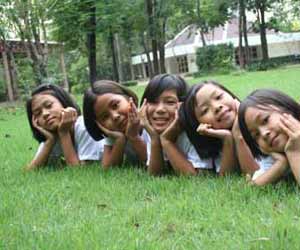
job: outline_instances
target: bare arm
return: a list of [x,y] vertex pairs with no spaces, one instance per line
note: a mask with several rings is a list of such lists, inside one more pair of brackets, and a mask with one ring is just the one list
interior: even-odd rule
[[263,186],[275,182],[282,177],[287,170],[288,168],[288,162],[285,156],[277,153],[275,155],[273,152],[272,156],[275,160],[274,164],[267,170],[262,174],[250,182],[254,185],[259,186]]
[[234,137],[235,148],[239,164],[242,172],[246,174],[250,174],[252,175],[255,171],[259,169],[259,167],[249,148],[244,140],[244,139],[240,131],[238,123],[238,119],[237,117],[233,125],[232,131],[233,139]]
[[67,165],[73,166],[81,164],[80,163],[80,162],[76,151],[73,143],[71,135],[74,124],[77,118],[77,113],[75,109],[73,108],[67,108],[62,111],[61,120],[60,124],[58,128],[58,134],[60,142],[63,152]]
[[160,137],[159,135],[154,129],[151,125],[148,119],[147,113],[147,109],[148,105],[147,104],[147,100],[145,99],[140,111],[139,110],[139,114],[142,126],[145,128],[149,135],[151,139],[151,150],[150,154],[149,165],[147,169],[149,174],[152,175],[157,176],[161,174],[162,174],[162,170],[164,165],[163,152]]
[[128,114],[128,123],[127,128],[125,134],[137,155],[138,155],[139,160],[143,162],[146,162],[147,158],[147,151],[146,144],[142,139],[139,133],[141,130],[140,119],[135,105],[131,97],[130,100],[130,108]]
[[104,170],[108,170],[110,167],[115,166],[122,164],[123,160],[124,150],[126,143],[126,139],[124,135],[120,137],[119,137],[112,146],[105,145],[102,159],[102,166]]
[[45,141],[41,151],[36,156],[25,168],[25,170],[29,171],[32,170],[37,169],[42,166],[46,164],[50,154],[52,150],[55,143],[55,140],[48,140],[46,141]]
[[188,161],[186,157],[178,148],[176,144],[176,140],[181,130],[178,119],[178,115],[177,112],[174,120],[170,125],[163,133],[160,137],[161,138],[161,142],[163,149],[166,154],[169,161],[170,161],[171,165],[175,171],[176,172],[183,175],[195,175],[197,174],[197,170],[193,167],[192,163]]

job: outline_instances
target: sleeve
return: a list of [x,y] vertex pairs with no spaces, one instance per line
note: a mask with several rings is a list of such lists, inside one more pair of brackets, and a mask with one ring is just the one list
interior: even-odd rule
[[36,153],[34,157],[34,159],[36,159],[38,155],[39,155],[42,150],[44,146],[44,142],[41,142],[39,145],[39,146]]
[[211,158],[203,159],[200,158],[195,148],[189,140],[186,134],[184,133],[180,135],[176,143],[177,144],[179,148],[186,157],[188,161],[192,163],[193,167],[197,169],[213,169],[213,165],[212,160]]
[[103,140],[97,141],[94,140],[89,134],[86,129],[84,125],[83,118],[81,115],[77,120],[75,124],[75,141],[76,149],[79,160],[83,161],[84,160],[99,160],[102,158],[104,145],[103,147]]
[[142,136],[142,138],[146,144],[147,152],[147,157],[146,164],[148,167],[150,163],[151,151],[151,139],[148,133],[144,130]]
[[271,167],[274,163],[274,159],[270,156],[265,156],[267,157],[262,157],[259,159],[256,158],[255,160],[258,164],[259,166],[259,170],[255,171],[252,177],[252,180],[254,180],[256,179],[263,174],[269,169],[271,168]]

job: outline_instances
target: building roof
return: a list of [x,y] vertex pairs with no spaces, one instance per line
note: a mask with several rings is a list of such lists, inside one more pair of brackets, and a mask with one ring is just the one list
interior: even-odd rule
[[[173,38],[173,39],[166,43],[165,48],[166,49],[165,54],[166,58],[174,57],[183,55],[195,53],[198,48],[203,46],[201,39],[200,33],[196,25],[193,24],[186,27]],[[205,40],[207,45],[216,44],[232,43],[234,47],[238,47],[239,43],[238,18],[233,18],[223,26],[219,26],[215,28],[209,32],[204,34]],[[296,41],[300,41],[300,32],[296,33],[288,33],[276,32],[273,30],[267,29],[267,40],[269,44],[274,43],[280,43]],[[250,46],[256,46],[261,44],[260,38],[260,34],[256,32],[252,29],[252,23],[248,22],[248,41]],[[133,64],[137,64],[147,62],[146,54],[142,54],[132,57]],[[150,53],[150,57],[152,61],[152,53]]]

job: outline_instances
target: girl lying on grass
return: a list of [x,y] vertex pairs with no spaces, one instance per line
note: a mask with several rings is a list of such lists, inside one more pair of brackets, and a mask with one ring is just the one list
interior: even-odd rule
[[97,142],[92,139],[87,132],[84,125],[82,116],[80,116],[80,110],[78,106],[67,92],[59,86],[48,84],[44,84],[37,87],[32,93],[31,98],[27,101],[26,105],[28,120],[34,137],[40,144],[37,152],[34,158],[26,168],[28,170],[35,169],[48,163],[49,164],[56,163],[63,156],[67,165],[78,165],[84,161],[97,160],[101,159],[103,148],[102,142]]
[[222,176],[227,173],[233,172],[239,164],[243,172],[252,174],[260,167],[266,167],[273,164],[273,158],[264,158],[257,163],[244,141],[239,129],[238,124],[237,113],[240,102],[236,96],[223,86],[214,81],[205,81],[193,86],[190,90],[183,105],[180,107],[180,117],[181,123],[187,133],[188,136],[198,153],[199,157],[206,159],[212,159],[215,172]]
[[87,129],[90,134],[95,140],[99,140],[105,137],[104,142],[104,151],[102,159],[102,167],[105,169],[122,164],[124,154],[129,164],[138,164],[146,161],[147,154],[146,151],[146,145],[144,141],[144,134],[142,132],[136,106],[138,102],[137,96],[132,91],[121,85],[115,82],[107,80],[102,80],[94,83],[93,88],[89,88],[84,95],[83,105],[84,121]]
[[183,101],[188,89],[186,82],[181,77],[168,74],[161,74],[163,75],[158,75],[151,79],[145,90],[141,101],[142,105],[141,110],[141,120],[150,138],[146,140],[147,144],[148,159],[147,164],[149,173],[155,175],[161,175],[166,169],[165,167],[168,162],[177,173],[185,175],[196,175],[199,169],[204,169],[212,167],[211,162],[200,159],[195,149],[189,140],[186,134],[181,129],[178,118],[178,110],[179,104]]
[[261,89],[253,92],[242,102],[239,108],[239,125],[243,136],[254,156],[258,156],[265,154],[277,155],[279,157],[286,157],[288,164],[282,165],[275,165],[270,168],[260,172],[254,182],[260,180],[269,183],[276,181],[285,174],[289,166],[294,176],[298,183],[300,183],[300,106],[297,102],[287,95],[279,91],[268,89]]

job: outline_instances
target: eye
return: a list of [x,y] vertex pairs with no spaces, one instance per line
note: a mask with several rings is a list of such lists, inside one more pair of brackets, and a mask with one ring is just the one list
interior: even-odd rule
[[216,100],[218,100],[222,99],[223,95],[222,93],[216,96]]
[[205,115],[208,111],[208,108],[204,108],[206,109],[202,109],[200,114],[201,116]]
[[264,125],[267,124],[269,119],[269,115],[268,115],[264,117],[262,121],[263,126]]
[[113,109],[117,109],[119,106],[119,101],[116,101],[112,103],[112,107]]
[[177,101],[172,99],[170,99],[166,101],[167,104],[172,105],[176,105],[177,103]]
[[47,108],[51,108],[53,103],[52,102],[48,102],[46,103],[45,104],[46,109]]

